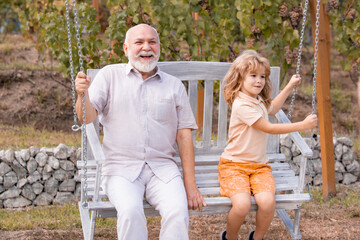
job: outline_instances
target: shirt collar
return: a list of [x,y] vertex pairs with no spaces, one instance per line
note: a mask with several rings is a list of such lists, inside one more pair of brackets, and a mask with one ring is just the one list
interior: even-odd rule
[[254,97],[249,96],[246,94],[240,91],[239,92],[238,97],[243,100],[246,100],[251,102],[255,104],[260,104],[261,102],[265,103],[264,102],[263,98],[259,95],[258,94],[257,98],[252,98]]
[[[158,66],[156,66],[156,70],[155,74],[154,74],[145,80],[153,79],[151,78],[153,78],[160,80],[162,80],[163,76],[163,74],[160,70]],[[139,71],[135,69],[129,61],[126,66],[126,75],[129,75],[132,70],[135,73],[141,74],[138,72]],[[158,76],[158,78],[156,78],[154,77]]]

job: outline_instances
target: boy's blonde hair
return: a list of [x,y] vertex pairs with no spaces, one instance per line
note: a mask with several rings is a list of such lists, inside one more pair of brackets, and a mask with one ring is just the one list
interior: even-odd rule
[[245,50],[241,55],[236,58],[231,67],[224,78],[225,83],[224,88],[224,97],[230,108],[231,108],[234,101],[240,90],[246,75],[246,74],[254,72],[260,68],[258,67],[265,67],[265,85],[263,89],[259,95],[263,98],[266,108],[269,108],[271,101],[270,97],[271,97],[272,86],[269,79],[270,73],[270,64],[268,60],[264,57],[254,50]]

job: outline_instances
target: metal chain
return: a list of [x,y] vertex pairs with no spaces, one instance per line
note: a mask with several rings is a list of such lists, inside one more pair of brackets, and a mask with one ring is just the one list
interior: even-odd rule
[[[296,74],[299,75],[301,62],[302,51],[304,36],[306,21],[306,17],[308,9],[308,0],[305,0],[305,4],[303,14],[302,25],[300,39],[298,54],[297,61]],[[297,90],[297,86],[296,86],[293,91],[293,92],[290,105],[288,115],[288,117],[291,121],[291,117],[294,103]]]
[[72,126],[72,130],[74,131],[78,131],[80,128],[78,124],[77,123],[78,120],[76,112],[76,103],[75,84],[75,78],[73,66],[72,44],[71,37],[71,30],[70,22],[69,5],[68,0],[65,0],[66,10],[67,29],[68,47],[69,56],[70,68],[71,83],[72,93],[72,99],[73,113],[73,117],[74,125]]
[[[316,113],[315,112],[316,100],[316,85],[317,79],[318,53],[319,32],[320,20],[320,0],[317,0],[316,10],[316,14],[315,33],[315,38],[314,43],[315,41],[314,54],[314,58],[313,77],[313,83],[312,102],[312,114]],[[314,150],[315,146],[315,140],[314,129],[312,129],[310,139],[311,137],[311,149]],[[308,190],[309,194],[311,194],[310,187],[311,183],[309,181],[308,184]]]
[[[86,123],[86,113],[85,96],[85,92],[82,97],[82,113],[83,123],[81,129],[82,133],[82,161],[84,162],[83,187],[84,197],[82,200],[83,207],[87,207],[87,185],[88,187],[87,180],[87,146]],[[74,119],[75,123],[72,128],[75,131],[79,130],[80,128],[76,123],[76,110],[75,89],[73,65],[72,52],[71,39],[69,5],[68,0],[65,0],[66,8],[67,29],[69,48],[69,55],[70,67],[72,82],[73,107]],[[81,49],[82,49],[80,33],[80,27],[77,9],[76,4],[76,0],[73,0],[73,9],[75,26],[77,42],[79,61],[80,67],[80,71],[84,72],[83,61],[83,57]]]

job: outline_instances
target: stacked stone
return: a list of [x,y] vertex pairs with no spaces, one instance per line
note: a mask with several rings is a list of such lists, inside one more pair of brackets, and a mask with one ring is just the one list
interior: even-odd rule
[[53,204],[62,204],[67,202],[71,202],[80,197],[80,180],[76,166],[76,161],[80,158],[81,150],[73,147],[69,148],[62,143],[55,148],[43,148],[39,149],[34,147],[17,151],[10,149],[0,151],[0,208],[12,208],[23,207],[31,205],[39,206]]
[[[355,152],[352,148],[354,144],[348,137],[341,137],[337,138],[333,137],[335,161],[335,172],[336,182],[348,185],[360,181],[360,164],[355,158]],[[321,171],[322,173],[321,157],[320,138],[318,135],[317,139],[304,138],[308,145],[313,151],[313,158],[308,159],[306,167],[306,181],[316,186],[322,184],[322,178]],[[287,134],[280,136],[280,152],[284,153],[286,157],[286,162],[290,163],[297,174],[299,173],[300,159],[301,161],[302,156],[300,151]]]

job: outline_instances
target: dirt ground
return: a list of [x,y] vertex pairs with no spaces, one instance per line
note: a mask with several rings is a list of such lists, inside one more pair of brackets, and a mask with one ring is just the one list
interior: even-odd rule
[[[300,231],[304,240],[326,239],[333,240],[339,239],[356,240],[360,239],[360,208],[358,205],[352,206],[348,206],[345,199],[350,189],[357,192],[359,198],[360,196],[360,184],[359,182],[350,186],[337,186],[337,194],[336,199],[343,199],[339,202],[330,200],[320,204],[318,200],[314,199],[311,202],[304,204],[301,214]],[[190,216],[190,227],[189,232],[191,240],[211,240],[219,239],[219,234],[226,226],[226,214],[216,215]],[[68,230],[56,230],[38,229],[15,231],[0,231],[0,239],[3,240],[54,240],[83,239],[81,229],[77,228]],[[281,240],[292,239],[279,217],[275,216],[267,233],[265,239],[272,240]],[[95,237],[96,240],[116,240],[116,231],[115,226],[112,228],[96,228]],[[160,217],[153,217],[148,219],[149,240],[154,240],[158,239],[160,228]],[[239,239],[247,239],[247,233],[255,228],[255,213],[250,213],[240,230]],[[293,215],[290,210],[291,218]]]

